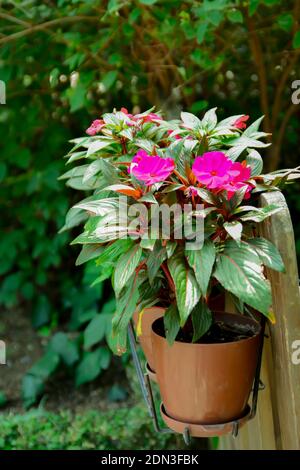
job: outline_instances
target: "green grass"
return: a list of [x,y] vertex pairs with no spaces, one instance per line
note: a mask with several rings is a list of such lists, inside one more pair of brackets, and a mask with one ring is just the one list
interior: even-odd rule
[[150,419],[144,406],[138,405],[131,408],[123,408],[106,412],[88,411],[81,414],[73,414],[68,411],[57,413],[48,412],[41,410],[35,410],[22,414],[1,414],[0,419],[0,449],[11,450],[17,449],[22,450],[83,449],[116,450],[125,450],[152,449],[156,450],[165,449],[176,449],[183,445],[181,438],[173,435],[163,435],[155,433]]

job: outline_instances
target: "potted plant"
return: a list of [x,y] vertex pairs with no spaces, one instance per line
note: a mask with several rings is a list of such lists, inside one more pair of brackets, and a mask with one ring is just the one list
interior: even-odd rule
[[[76,189],[89,190],[94,192],[72,208],[67,215],[67,224],[71,227],[85,220],[84,232],[72,242],[83,246],[76,264],[94,259],[99,268],[99,277],[95,282],[111,277],[117,303],[113,319],[112,343],[118,355],[126,350],[127,326],[136,311],[141,314],[136,321],[138,333],[143,327],[142,319],[155,306],[161,309],[161,318],[148,322],[148,329],[152,323],[152,365],[155,369],[166,416],[180,422],[209,424],[222,423],[243,417],[252,385],[257,361],[260,338],[260,325],[253,317],[253,309],[273,321],[271,287],[264,271],[265,267],[284,272],[284,266],[279,252],[271,242],[258,235],[257,224],[281,210],[273,204],[262,208],[258,206],[259,194],[265,191],[279,191],[286,182],[299,176],[299,169],[262,174],[263,162],[258,150],[269,145],[261,141],[267,134],[258,130],[262,117],[247,127],[248,115],[233,116],[218,122],[215,109],[208,110],[201,120],[192,114],[183,112],[180,120],[166,121],[152,110],[134,115],[123,108],[93,122],[87,131],[89,136],[73,140],[74,146],[68,156],[68,163],[81,160],[88,162],[74,168],[63,175],[68,185]],[[224,292],[231,296],[240,314],[236,315],[215,311],[215,298]]]

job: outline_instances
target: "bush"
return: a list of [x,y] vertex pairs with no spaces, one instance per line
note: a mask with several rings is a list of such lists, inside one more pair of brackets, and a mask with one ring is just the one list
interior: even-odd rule
[[144,450],[177,449],[184,446],[181,437],[170,434],[159,434],[154,431],[151,421],[144,406],[138,405],[131,408],[123,408],[103,413],[92,410],[76,416],[70,412],[61,412],[57,414],[39,410],[34,410],[23,415],[3,414],[0,419],[0,450],[51,450],[56,449],[65,450],[86,449],[109,450]]

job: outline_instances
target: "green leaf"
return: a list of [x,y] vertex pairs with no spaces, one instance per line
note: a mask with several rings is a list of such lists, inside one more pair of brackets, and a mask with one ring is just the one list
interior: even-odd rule
[[[198,44],[201,45],[204,40],[208,26],[208,24],[206,23],[200,23],[197,28],[196,36]],[[199,108],[196,110],[201,111],[203,108],[203,102],[201,102],[201,107],[197,107]],[[205,102],[204,102],[205,104],[207,103]]]
[[153,251],[156,241],[156,239],[142,238],[140,242],[141,249],[142,248],[148,250]]
[[79,358],[78,347],[74,342],[70,341],[66,334],[62,332],[57,332],[52,338],[49,345],[49,349],[60,356],[64,363],[68,366],[72,366]]
[[118,71],[116,70],[112,70],[108,72],[107,72],[101,81],[103,84],[107,92],[112,86],[113,86],[116,80],[118,75]]
[[203,126],[208,130],[210,131],[214,129],[217,124],[217,120],[216,109],[218,108],[212,108],[205,113],[203,118],[201,122],[202,126]]
[[155,146],[155,142],[151,140],[147,139],[144,139],[138,138],[136,139],[135,140],[135,145],[140,148],[151,154],[152,151]]
[[99,256],[104,249],[104,247],[95,245],[94,244],[92,245],[83,245],[83,246],[79,255],[76,260],[75,265],[77,266],[81,265],[86,262]]
[[157,275],[161,265],[166,259],[167,257],[167,252],[165,246],[164,248],[158,240],[155,245],[146,262],[147,266],[149,281],[151,285],[152,285]]
[[88,349],[94,345],[102,340],[105,336],[107,329],[108,322],[110,322],[113,315],[109,314],[102,313],[95,316],[90,322],[86,328],[84,332],[84,349]]
[[117,331],[119,332],[113,331],[113,327],[111,324],[111,326],[106,334],[106,340],[109,347],[113,354],[119,355],[123,354],[126,350],[127,340],[127,329],[125,328],[122,330]]
[[7,167],[5,163],[4,162],[0,162],[0,182],[2,182],[6,176],[7,172]]
[[229,206],[231,209],[231,210],[235,208],[241,204],[244,199],[245,195],[247,191],[248,188],[245,184],[245,186],[237,190],[232,197],[229,202]]
[[135,244],[127,253],[124,253],[119,259],[116,266],[113,277],[114,290],[115,290],[117,297],[121,291],[131,277],[134,273],[140,261],[142,254],[142,250],[139,244]]
[[74,206],[75,209],[85,210],[94,213],[95,215],[102,216],[109,214],[114,211],[117,211],[119,203],[119,198],[117,197],[112,197],[110,198],[104,198],[96,200],[85,200],[79,203]]
[[232,161],[236,161],[241,154],[246,150],[247,146],[248,145],[236,145],[227,150],[226,151],[226,156],[230,158]]
[[300,48],[300,31],[297,31],[295,35],[294,34],[293,42],[292,44],[294,49]]
[[104,264],[105,263],[110,263],[114,264],[118,259],[121,255],[129,251],[129,250],[134,244],[133,240],[129,239],[120,239],[115,241],[115,242],[104,248],[103,252],[101,253],[96,262],[96,264],[100,266]]
[[125,401],[128,396],[127,390],[124,388],[116,384],[114,384],[110,389],[107,396],[108,400],[113,403],[121,402]]
[[95,160],[89,165],[88,166],[83,176],[83,183],[85,183],[88,181],[100,171],[102,167],[102,163],[101,160]]
[[270,143],[265,143],[260,141],[255,138],[250,138],[243,134],[242,136],[234,138],[229,140],[228,143],[229,146],[241,148],[241,147],[248,148],[263,148],[267,147],[271,145]]
[[[187,163],[191,163],[191,152],[186,149],[185,147],[185,143],[184,139],[180,139],[182,140],[176,140],[167,148],[166,155],[174,160],[178,171],[183,175],[185,174],[186,169],[186,165]],[[169,187],[167,191],[166,192],[171,191],[169,190],[175,189]],[[171,185],[174,186],[176,185]]]
[[204,296],[206,296],[209,283],[211,276],[214,263],[215,262],[216,252],[215,246],[213,242],[207,239],[200,250],[186,250],[186,253],[189,264],[193,269],[202,294]]
[[262,269],[261,260],[254,249],[244,242],[239,246],[233,241],[226,241],[224,250],[217,258],[216,267],[213,275],[220,283],[224,288],[235,295],[243,301],[268,317],[272,301],[270,282],[264,277]]
[[222,11],[212,10],[211,10],[209,15],[208,18],[209,22],[211,22],[214,26],[218,26],[221,22],[223,20],[223,16],[224,16]]
[[239,214],[243,212],[253,211],[256,212],[260,212],[260,208],[258,208],[254,206],[239,206],[233,210],[232,214]]
[[260,175],[262,173],[263,167],[263,160],[261,156],[256,150],[252,149],[253,150],[250,150],[246,158],[247,165],[251,167],[251,177]]
[[71,245],[76,244],[99,244],[101,241],[101,239],[97,236],[92,233],[92,234],[89,232],[84,232],[77,237],[71,242]]
[[[190,109],[193,113],[197,113],[203,110],[208,107],[208,102],[205,100],[197,100],[199,101],[195,101],[191,106]],[[199,42],[199,39],[198,40]]]
[[44,356],[29,369],[28,373],[37,377],[39,377],[43,380],[47,379],[56,369],[59,363],[59,355],[53,351],[49,349]]
[[193,335],[192,342],[194,343],[198,341],[210,328],[212,324],[212,315],[210,310],[205,302],[200,301],[193,310],[192,313]]
[[107,352],[103,354],[103,350],[107,348],[100,347],[94,351],[85,353],[84,357],[76,369],[76,377],[75,381],[77,387],[83,384],[91,381],[95,379],[100,373],[103,368],[103,363],[106,367],[107,363]]
[[109,184],[118,183],[119,181],[119,173],[117,169],[116,169],[114,165],[105,159],[101,159],[102,169],[102,174],[104,181],[108,183]]
[[200,128],[201,124],[201,122],[199,118],[192,114],[187,112],[181,112],[181,118],[184,124],[189,128],[193,130],[196,130]]
[[166,338],[170,346],[173,344],[177,336],[180,329],[180,319],[178,309],[176,305],[172,304],[171,304],[165,312],[163,318]]
[[281,272],[285,272],[285,267],[281,256],[276,246],[268,240],[261,237],[256,238],[248,239],[248,243],[254,248],[258,255],[261,261],[265,266],[277,271]]
[[35,403],[40,395],[44,392],[44,383],[42,378],[27,373],[23,378],[22,381],[21,391],[23,403],[25,408],[27,409]]
[[7,403],[7,398],[5,393],[1,391],[0,392],[0,408],[3,408]]
[[114,13],[120,9],[123,5],[123,1],[117,0],[109,0],[108,2],[107,9],[108,13]]
[[280,28],[288,32],[289,31],[291,31],[293,25],[294,19],[293,20],[293,15],[289,13],[284,13],[277,17],[277,22]]
[[166,244],[166,248],[167,256],[169,259],[173,254],[177,246],[177,243],[170,240],[168,240]]
[[206,202],[210,204],[214,204],[216,203],[216,199],[214,195],[209,191],[203,188],[195,188],[197,187],[193,188],[196,190],[198,195]]
[[263,115],[251,124],[244,130],[243,135],[250,138],[253,137],[258,130],[260,126],[260,125],[263,120],[265,116]]
[[65,224],[59,231],[59,233],[63,233],[63,232],[72,228],[79,225],[87,219],[88,215],[87,213],[80,209],[72,207],[67,213],[66,217]]
[[243,225],[238,221],[234,220],[236,221],[226,222],[223,225],[228,234],[237,242],[239,243],[241,241],[241,237],[243,229]]
[[42,295],[38,296],[36,304],[34,306],[32,314],[32,326],[37,329],[49,323],[51,315],[51,305],[48,299],[45,295]]
[[99,266],[100,275],[92,282],[91,287],[93,287],[97,285],[102,283],[105,280],[111,278],[113,272],[113,268],[111,265],[105,264],[101,266]]
[[101,354],[100,359],[101,368],[104,370],[108,369],[111,359],[111,353],[107,346],[101,346],[99,349],[101,350]]
[[87,157],[88,157],[111,145],[112,142],[111,139],[106,139],[105,141],[103,137],[101,140],[96,140],[92,142],[89,146],[87,153]]
[[261,0],[250,0],[249,5],[249,15],[252,16],[253,16],[257,9],[259,5],[260,1]]
[[130,320],[131,319],[139,301],[139,288],[141,281],[139,275],[131,278],[117,299],[116,311],[112,321],[112,331],[110,335],[108,335],[111,349],[119,355],[126,351],[127,335],[127,327]]
[[241,11],[234,9],[229,11],[228,10],[227,16],[230,22],[231,21],[233,23],[243,23],[243,16],[241,12]]
[[71,72],[77,69],[82,63],[85,59],[86,57],[84,53],[76,53],[71,56],[67,58],[64,62],[64,64],[69,66],[69,68],[70,72]]
[[150,192],[145,194],[140,198],[139,197],[138,202],[147,202],[156,204],[158,203],[153,193]]
[[72,113],[77,111],[85,106],[87,101],[86,97],[87,93],[87,91],[86,87],[82,84],[78,84],[75,88],[72,88],[68,89],[68,93],[67,94],[69,99],[70,105],[70,112]]
[[201,293],[193,271],[190,269],[184,256],[179,253],[168,260],[168,266],[175,285],[175,291],[181,326],[183,327],[188,317],[200,298]]
[[274,204],[269,205],[262,208],[258,208],[257,210],[249,212],[246,214],[240,217],[241,220],[245,222],[248,221],[253,221],[258,223],[261,222],[272,215],[276,214],[282,210],[282,207],[279,206]]
[[139,0],[139,3],[146,5],[153,5],[159,0]]
[[83,177],[83,176],[89,165],[88,164],[84,164],[84,165],[77,166],[71,169],[59,176],[58,180],[63,180],[65,179],[79,177]]

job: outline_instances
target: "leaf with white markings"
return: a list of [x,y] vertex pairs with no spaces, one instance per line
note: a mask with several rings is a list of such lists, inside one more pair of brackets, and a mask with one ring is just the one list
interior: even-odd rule
[[275,214],[282,210],[282,207],[279,206],[274,204],[269,205],[262,208],[258,208],[257,210],[248,212],[247,214],[241,216],[240,219],[245,222],[248,221],[253,221],[258,223]]
[[263,276],[262,264],[260,259],[254,248],[243,241],[239,247],[232,239],[225,242],[224,251],[219,254],[216,261],[216,267],[213,275],[220,283],[224,288],[235,295],[240,299],[268,317],[272,301],[270,282]]
[[239,243],[241,241],[241,237],[243,229],[243,225],[238,221],[233,221],[231,222],[225,222],[223,225],[228,234],[237,242]]
[[119,259],[116,266],[114,273],[113,279],[114,289],[117,297],[121,291],[133,274],[140,261],[142,254],[142,248],[136,244],[128,252],[123,254]]
[[183,326],[192,310],[200,299],[201,293],[193,271],[189,266],[184,256],[180,252],[168,260],[168,266],[175,285],[175,291],[180,318],[181,327]]
[[87,153],[87,157],[88,157],[101,150],[104,148],[105,148],[112,144],[112,140],[110,139],[106,140],[101,140],[93,141],[89,146]]
[[248,242],[255,250],[260,258],[261,262],[267,267],[280,272],[285,272],[285,267],[281,256],[276,246],[268,240],[261,237],[256,237],[258,238],[249,239]]
[[199,118],[192,114],[187,112],[182,112],[181,114],[181,118],[183,122],[187,127],[188,128],[195,130],[201,127],[201,122]]
[[215,262],[216,252],[215,246],[213,242],[207,239],[200,250],[186,250],[186,253],[189,264],[193,269],[202,294],[204,296],[206,296],[209,283],[211,276],[214,263]]
[[256,150],[252,149],[253,150],[250,150],[247,157],[246,158],[247,165],[251,167],[251,177],[260,175],[262,173],[263,167],[263,160],[260,154]]

